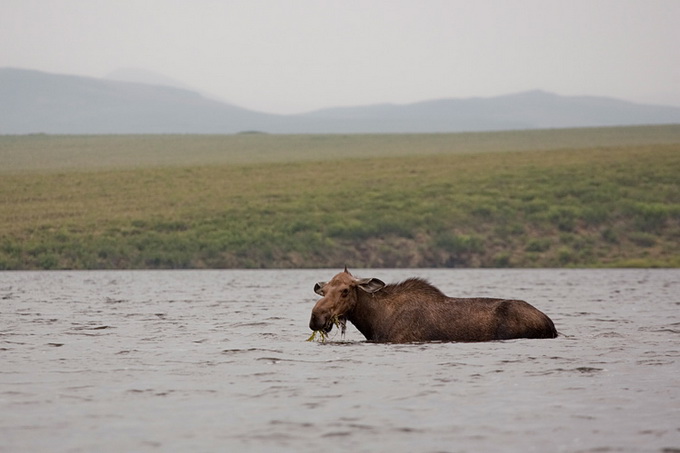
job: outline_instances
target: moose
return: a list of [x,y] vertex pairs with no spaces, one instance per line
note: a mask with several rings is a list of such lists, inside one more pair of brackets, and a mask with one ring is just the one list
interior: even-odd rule
[[341,325],[344,331],[345,321],[349,321],[371,342],[404,343],[417,342],[476,342],[525,338],[556,338],[558,334],[552,320],[546,315],[525,301],[493,298],[457,298],[449,297],[425,280],[418,278],[410,278],[400,283],[387,285],[377,278],[355,278],[346,268],[327,282],[317,282],[313,290],[322,297],[313,307],[309,326],[311,330],[329,333],[335,325]]

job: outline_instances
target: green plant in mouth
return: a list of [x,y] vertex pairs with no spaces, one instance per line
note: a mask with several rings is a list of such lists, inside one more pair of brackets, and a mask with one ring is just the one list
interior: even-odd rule
[[[327,340],[328,336],[328,334],[322,330],[315,330],[307,340],[306,339],[307,342],[316,341],[323,343]],[[317,341],[316,337],[318,333],[320,337]]]
[[[329,336],[325,331],[321,330],[315,330],[306,341],[310,342],[313,341],[317,341],[321,343],[325,343]],[[336,328],[341,331],[341,336],[343,339],[346,331],[346,322],[345,318],[341,319],[337,316],[334,316],[332,321]],[[316,340],[317,334],[319,334],[319,338],[320,339]]]

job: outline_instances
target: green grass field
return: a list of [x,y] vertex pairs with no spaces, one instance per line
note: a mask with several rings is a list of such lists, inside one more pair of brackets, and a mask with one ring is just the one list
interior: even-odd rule
[[423,156],[513,151],[540,151],[625,146],[676,144],[680,141],[680,126],[644,126],[640,127],[518,131],[448,134],[320,135],[282,135],[248,134],[213,136],[199,135],[52,136],[48,135],[0,136],[0,173],[108,170],[173,166],[178,167],[214,165],[248,165],[255,164],[337,160],[363,158]]
[[351,267],[597,267],[609,266],[680,267],[680,126],[662,126],[466,134],[310,136],[241,135],[229,136],[99,136],[77,137],[43,136],[0,137],[0,269],[200,268]]

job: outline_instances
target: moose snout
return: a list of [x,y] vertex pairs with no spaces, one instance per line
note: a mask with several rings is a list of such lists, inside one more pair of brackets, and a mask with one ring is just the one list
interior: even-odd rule
[[327,332],[329,331],[327,317],[325,316],[314,313],[312,313],[310,320],[309,326],[311,330],[316,331],[322,330]]

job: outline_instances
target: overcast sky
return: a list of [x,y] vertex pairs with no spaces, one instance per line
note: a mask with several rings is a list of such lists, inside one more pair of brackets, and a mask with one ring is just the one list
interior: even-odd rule
[[231,0],[0,0],[0,66],[101,77],[117,69],[133,67],[155,72],[243,107],[274,113],[294,113],[332,106],[414,102],[427,99],[490,96],[540,89],[564,95],[601,95],[636,101],[680,106],[680,0]]

